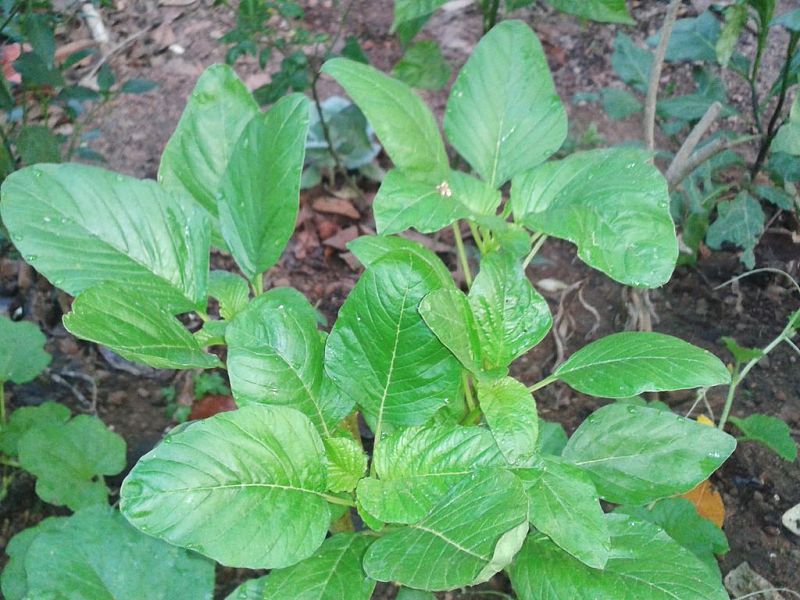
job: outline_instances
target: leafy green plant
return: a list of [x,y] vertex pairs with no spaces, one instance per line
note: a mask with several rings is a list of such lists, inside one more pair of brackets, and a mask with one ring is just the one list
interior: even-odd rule
[[[755,263],[754,249],[764,231],[766,218],[762,203],[772,204],[775,209],[797,213],[800,200],[795,186],[799,178],[794,167],[800,154],[797,141],[800,108],[788,110],[791,94],[800,80],[800,11],[794,10],[775,17],[775,0],[739,0],[723,8],[715,4],[698,16],[678,20],[664,30],[672,30],[665,45],[654,52],[639,47],[624,33],[618,33],[611,62],[616,73],[629,89],[605,88],[600,95],[605,112],[612,118],[625,118],[643,111],[646,104],[639,98],[647,93],[652,70],[662,59],[674,63],[694,62],[694,92],[670,95],[653,104],[662,132],[681,144],[666,173],[672,196],[672,215],[682,228],[681,262],[695,262],[701,241],[714,250],[730,245],[742,248],[741,261],[750,269]],[[774,81],[765,84],[762,61],[765,50],[781,29],[788,34],[783,62]],[[747,85],[750,95],[748,112],[740,115],[729,102],[725,81],[721,75],[726,71],[736,74]],[[702,140],[717,119],[735,115],[747,118],[747,132],[737,133],[723,128]],[[740,38],[754,37],[752,57],[739,52]],[[748,164],[745,144],[752,149],[753,160]],[[648,41],[654,46],[660,43],[660,36]],[[673,17],[678,5],[673,1],[670,11]]]
[[[206,346],[227,345],[226,367],[238,409],[178,427],[132,468],[121,489],[121,513],[141,532],[233,566],[272,569],[270,574],[239,591],[276,599],[312,591],[321,597],[367,599],[378,581],[393,581],[417,590],[443,590],[478,584],[506,568],[521,599],[611,596],[622,587],[647,598],[725,599],[719,575],[663,529],[635,515],[606,514],[600,502],[638,507],[691,489],[717,469],[736,447],[732,436],[652,407],[613,402],[592,414],[571,436],[538,418],[533,392],[558,380],[586,394],[608,398],[730,383],[729,371],[713,354],[659,333],[622,333],[595,341],[572,355],[552,375],[529,387],[508,375],[509,364],[543,339],[553,322],[547,306],[524,273],[525,260],[548,234],[573,240],[585,262],[634,285],[659,285],[670,276],[677,252],[663,178],[639,150],[597,150],[546,163],[566,136],[566,119],[536,36],[521,22],[506,21],[487,34],[455,82],[445,120],[446,135],[478,176],[451,170],[433,115],[408,86],[354,60],[334,59],[323,68],[360,104],[395,165],[382,184],[374,209],[382,235],[359,238],[349,246],[366,268],[327,336],[310,302],[292,288],[264,289],[264,274],[278,259],[294,228],[308,123],[308,100],[288,95],[263,114],[229,68],[216,66],[204,73],[162,158],[158,184],[79,165],[42,165],[13,174],[3,185],[0,209],[23,256],[58,286],[77,296],[63,324],[78,337],[108,346],[124,357],[162,368],[220,368],[223,361]],[[459,233],[457,238],[469,293],[457,287],[446,264],[424,246],[390,234],[411,227],[430,233],[462,219],[472,224],[483,260],[473,280]],[[209,272],[208,253],[213,234],[230,250],[243,276]],[[175,316],[195,311],[206,323],[192,335]],[[356,422],[358,411],[375,434],[368,453]],[[66,238],[81,251],[79,269],[62,248]],[[346,532],[355,509],[367,528]],[[219,302],[220,318],[207,312],[209,294]],[[511,179],[511,202],[504,202],[499,189]],[[26,560],[30,582],[36,565],[30,554]],[[77,570],[73,585],[90,585]]]

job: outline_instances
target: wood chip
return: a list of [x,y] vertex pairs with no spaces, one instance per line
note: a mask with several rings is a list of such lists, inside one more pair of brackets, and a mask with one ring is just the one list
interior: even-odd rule
[[359,234],[357,226],[352,226],[338,232],[337,234],[323,241],[324,245],[334,248],[343,252],[347,250],[347,243],[357,238]]
[[314,210],[321,213],[334,214],[342,216],[356,220],[360,219],[360,214],[355,208],[349,200],[338,198],[318,198],[312,205]]

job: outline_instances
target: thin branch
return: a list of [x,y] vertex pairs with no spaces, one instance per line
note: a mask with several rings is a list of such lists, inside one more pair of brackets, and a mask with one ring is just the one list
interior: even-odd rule
[[645,104],[643,125],[645,142],[649,151],[653,151],[655,147],[655,123],[657,96],[661,73],[667,48],[682,0],[672,0],[670,4],[662,27],[658,44],[651,67]]
[[667,180],[670,180],[676,172],[679,172],[690,157],[703,137],[717,118],[722,108],[722,104],[716,100],[707,110],[701,119],[694,127],[679,149],[667,170],[666,175]]
[[709,143],[694,153],[683,165],[681,169],[676,171],[672,178],[668,178],[669,189],[671,191],[678,187],[688,175],[701,165],[724,151],[731,149],[737,146],[751,141],[761,136],[754,135],[728,140],[730,139],[719,138]]
[[782,275],[789,279],[797,291],[800,292],[800,285],[788,272],[776,268],[764,267],[748,271],[740,275],[736,276],[713,288],[715,290],[719,289],[749,276],[763,272],[769,272]]

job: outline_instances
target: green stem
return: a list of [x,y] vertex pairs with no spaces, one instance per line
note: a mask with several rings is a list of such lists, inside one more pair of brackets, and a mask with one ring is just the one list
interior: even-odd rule
[[256,297],[261,295],[263,292],[263,273],[258,273],[252,281],[252,285],[254,290],[254,294]]
[[4,429],[6,422],[6,407],[4,389],[5,381],[0,381],[0,430]]
[[465,396],[468,409],[471,412],[476,409],[476,405],[473,396],[470,382],[468,376],[466,372],[462,372],[462,379],[464,387],[465,392]]
[[351,507],[355,507],[356,506],[354,502],[345,498],[341,498],[330,494],[321,493],[320,495],[327,501],[334,504]]
[[493,28],[496,23],[499,10],[499,0],[488,0],[488,7],[486,1],[482,2],[483,8],[483,29],[484,34],[488,33]]
[[483,237],[481,236],[479,228],[471,221],[468,221],[468,225],[469,225],[472,236],[478,248],[482,255],[485,253],[485,243]]
[[207,322],[211,320],[210,317],[206,311],[197,309],[196,312],[203,322]]
[[532,249],[523,262],[523,269],[526,269],[535,256],[541,248],[546,240],[547,240],[548,236],[540,233],[534,244]]
[[455,240],[457,251],[467,287],[471,289],[473,279],[466,254],[460,229],[460,221],[457,221],[452,224],[452,228]]
[[533,385],[528,387],[528,391],[532,393],[556,381],[557,377],[555,375],[551,375]]

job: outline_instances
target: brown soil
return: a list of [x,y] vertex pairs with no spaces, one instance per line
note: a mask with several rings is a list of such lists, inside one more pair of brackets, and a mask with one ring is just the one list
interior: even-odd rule
[[[143,77],[158,81],[159,88],[143,96],[120,98],[94,119],[101,136],[92,146],[106,156],[109,168],[147,178],[155,176],[159,157],[198,75],[209,64],[222,61],[225,52],[216,39],[235,21],[232,10],[199,0],[187,7],[164,6],[151,0],[117,0],[118,10],[104,9],[104,15],[115,42],[139,35],[110,59],[120,78]],[[93,411],[91,386],[69,374],[80,373],[97,383],[96,414],[128,440],[130,464],[156,444],[170,425],[161,388],[174,384],[177,374],[110,364],[95,346],[73,339],[59,323],[68,300],[39,277],[29,286],[30,271],[10,257],[0,263],[0,311],[22,307],[25,318],[37,321],[48,335],[48,349],[55,356],[50,372],[72,383],[86,401],[51,375],[24,386],[8,388],[11,409],[53,398],[80,412]],[[715,287],[743,270],[735,255],[722,252],[703,258],[696,268],[681,267],[667,286],[649,293],[659,320],[654,329],[680,337],[729,359],[718,339],[731,334],[743,345],[763,345],[779,332],[789,312],[798,308],[798,298],[781,278],[768,274],[747,278],[737,286]],[[781,513],[800,501],[800,469],[751,444],[744,444],[713,479],[723,494],[727,512],[725,527],[732,549],[720,563],[724,574],[745,560],[775,585],[800,590],[800,540],[780,524]],[[551,279],[570,285],[582,281],[578,292],[547,294],[554,314],[560,312],[561,352],[552,335],[515,365],[515,375],[530,384],[550,372],[556,360],[598,337],[624,329],[628,318],[622,287],[584,266],[568,243],[550,241],[529,271],[533,280]],[[596,91],[615,82],[609,61],[616,27],[584,23],[539,6],[517,13],[534,27],[544,42],[558,88],[570,113],[573,134],[578,136],[594,121],[609,144],[641,137],[639,120],[609,121],[595,105],[575,106],[569,101],[577,91]],[[314,199],[331,197],[332,190],[318,188],[305,195],[296,234],[280,262],[268,275],[270,285],[293,285],[319,306],[331,323],[359,274],[333,245],[320,243],[334,234],[352,235],[375,230],[368,202],[354,200],[362,219],[322,214],[312,209]],[[787,347],[777,349],[753,371],[740,389],[733,414],[743,416],[759,411],[787,420],[795,435],[800,429],[800,372],[797,355]],[[392,3],[388,0],[359,1],[345,33],[357,35],[374,65],[388,70],[403,52],[389,32]],[[480,37],[480,16],[473,7],[457,13],[441,12],[431,20],[421,36],[440,40],[447,58],[458,67]],[[0,548],[17,532],[55,511],[36,499],[30,478],[19,477],[0,507]],[[556,385],[544,389],[536,399],[543,418],[563,423],[569,433],[601,402]],[[757,249],[757,266],[777,267],[800,278],[800,247],[781,232],[767,235]],[[635,0],[631,5],[639,26],[625,30],[639,42],[658,28],[663,4]],[[329,29],[336,18],[330,2],[307,0],[307,20],[311,28]],[[243,570],[219,569],[219,598],[252,573]],[[694,402],[693,392],[660,395],[677,412],[686,413]],[[236,68],[253,87],[265,81],[254,61],[242,61]],[[445,234],[435,241],[435,250],[454,268],[451,239]],[[441,118],[447,93],[423,94]],[[723,403],[724,390],[712,389],[707,398],[717,417]],[[798,231],[797,221],[783,216],[774,225],[775,229]],[[215,268],[234,268],[230,257],[214,256]],[[394,597],[392,586],[383,586],[377,597]],[[323,82],[323,96],[337,91],[332,82]],[[68,31],[69,40],[87,36],[85,30]],[[186,51],[179,56],[166,48],[175,42]],[[505,584],[500,578],[491,585],[502,590]]]

